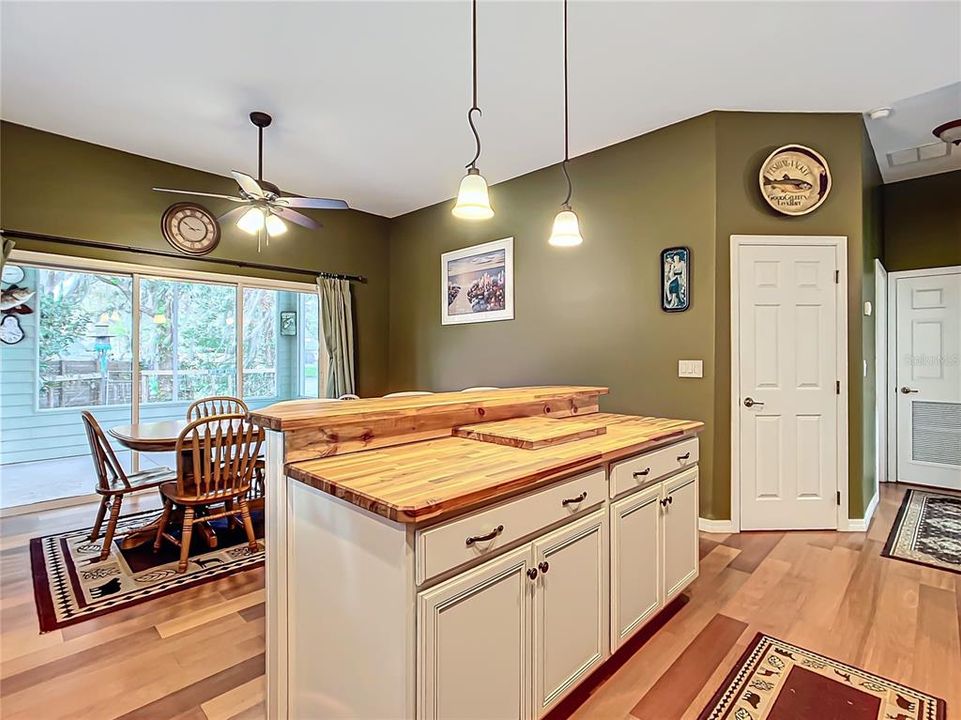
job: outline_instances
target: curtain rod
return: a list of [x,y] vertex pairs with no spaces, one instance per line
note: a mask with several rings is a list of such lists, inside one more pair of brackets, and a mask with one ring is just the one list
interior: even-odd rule
[[167,251],[75,238],[9,229],[0,229],[0,235],[16,238],[66,244],[105,250],[118,251],[176,259],[184,259],[235,267],[308,275],[336,279],[343,279],[363,283],[367,282],[367,276],[325,272],[251,262],[206,257],[194,258]]

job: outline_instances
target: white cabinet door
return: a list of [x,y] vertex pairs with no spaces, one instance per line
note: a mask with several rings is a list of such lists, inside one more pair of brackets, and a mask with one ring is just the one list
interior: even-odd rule
[[534,542],[534,557],[538,573],[534,598],[534,708],[536,716],[541,717],[608,656],[608,608],[607,510],[602,508],[580,520],[563,527]]
[[698,549],[698,472],[696,467],[665,481],[663,487],[662,498],[665,502],[662,511],[662,542],[664,562],[664,603],[668,602],[678,594],[697,577],[699,556]]
[[531,565],[531,545],[525,546],[418,594],[417,717],[423,720],[483,719],[488,720],[529,719],[531,714],[530,652],[531,634],[531,604],[534,582],[528,575]]
[[611,507],[611,607],[612,619],[611,648],[614,652],[662,607],[661,568],[663,552],[661,542],[661,483],[614,503]]

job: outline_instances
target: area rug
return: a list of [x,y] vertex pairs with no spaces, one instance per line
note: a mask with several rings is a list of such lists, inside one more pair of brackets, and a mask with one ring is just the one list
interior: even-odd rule
[[882,553],[883,556],[911,562],[961,574],[961,497],[936,492],[908,489],[905,494],[896,519]]
[[766,635],[758,633],[697,720],[944,720],[947,706],[943,700]]
[[166,541],[156,554],[150,542],[130,550],[121,550],[118,543],[124,535],[157,517],[158,511],[148,511],[120,518],[110,554],[103,562],[98,561],[102,540],[89,542],[90,527],[31,539],[30,548],[34,592],[41,633],[83,621],[241,571],[260,566],[264,563],[262,513],[253,515],[255,533],[260,540],[257,553],[249,549],[244,531],[223,519],[209,522],[217,537],[217,547],[211,550],[199,532],[193,533],[189,563],[186,573],[176,573],[180,549]]

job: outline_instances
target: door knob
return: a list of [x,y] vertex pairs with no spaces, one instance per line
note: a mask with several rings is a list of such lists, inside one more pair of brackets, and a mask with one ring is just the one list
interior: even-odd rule
[[526,571],[527,576],[530,580],[534,580],[537,578],[538,574],[538,570],[535,568],[531,568]]
[[542,574],[546,574],[549,570],[549,564],[547,561],[543,561],[538,564],[538,568]]
[[756,405],[758,406],[762,406],[765,404],[760,401],[756,401],[750,397],[746,397],[743,402],[744,406],[750,408]]
[[917,393],[920,391],[917,389],[911,388],[904,386],[903,385],[900,389],[901,394],[906,394]]

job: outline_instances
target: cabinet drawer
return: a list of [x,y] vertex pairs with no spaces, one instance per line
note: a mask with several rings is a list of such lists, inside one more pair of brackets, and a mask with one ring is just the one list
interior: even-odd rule
[[616,463],[611,468],[611,476],[610,489],[611,497],[615,497],[625,492],[642,486],[652,481],[696,464],[699,456],[697,438],[691,438],[675,444]]
[[568,518],[604,500],[607,492],[605,472],[601,468],[505,502],[500,505],[417,532],[415,539],[416,580],[419,584],[446,571],[476,559],[491,556],[501,549],[545,527]]

